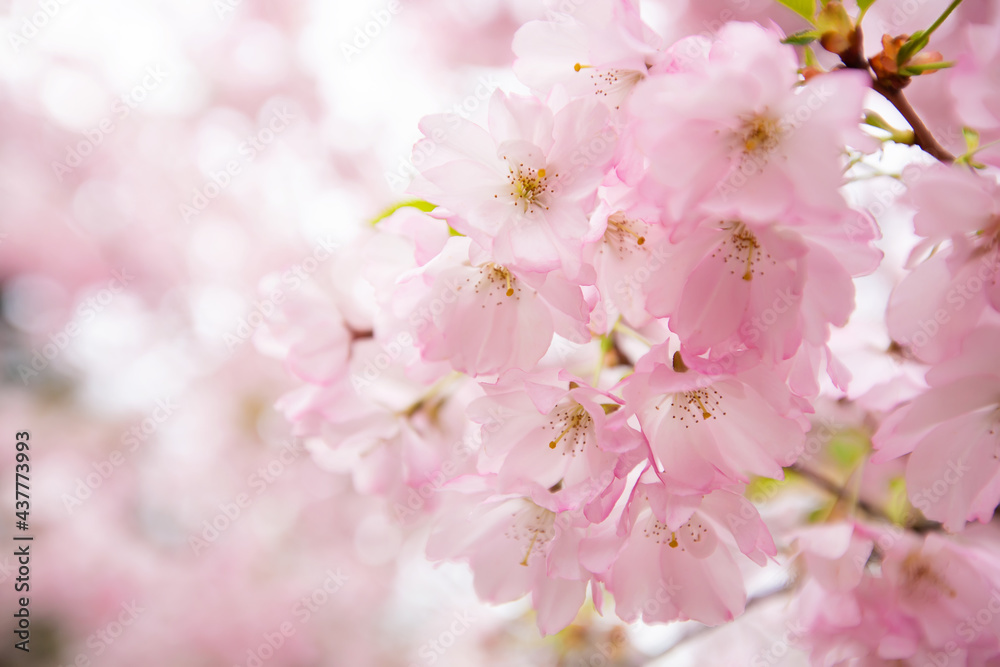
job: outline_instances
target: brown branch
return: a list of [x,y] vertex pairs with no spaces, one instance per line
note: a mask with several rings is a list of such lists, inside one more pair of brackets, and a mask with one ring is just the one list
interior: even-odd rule
[[901,91],[885,86],[873,77],[873,89],[880,94],[898,110],[913,130],[914,136],[914,143],[926,152],[940,161],[949,164],[955,162],[955,156],[948,151],[938,142]]
[[[940,161],[949,164],[955,161],[955,157],[938,142],[899,88],[894,87],[880,81],[872,70],[869,60],[865,58],[863,50],[863,35],[861,26],[857,25],[851,35],[849,50],[839,55],[846,68],[868,72],[872,78],[872,88],[897,109],[911,127],[914,135],[914,143],[926,152]],[[900,85],[906,85],[904,80]]]
[[[838,500],[844,497],[845,490],[833,481],[812,470],[799,465],[795,465],[790,468],[800,476],[837,498]],[[896,523],[883,509],[859,497],[856,503],[857,507],[873,518],[892,524]],[[923,519],[919,519],[906,527],[917,533],[937,532],[942,530],[941,524]]]

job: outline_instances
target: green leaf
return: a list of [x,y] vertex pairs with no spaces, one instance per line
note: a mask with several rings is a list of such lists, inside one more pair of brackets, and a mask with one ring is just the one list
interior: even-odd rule
[[814,18],[816,10],[815,0],[776,0],[781,4],[795,12],[804,18],[812,24],[814,24]]
[[875,0],[857,0],[859,11],[855,21],[856,25],[860,25],[866,14],[868,9],[874,4]]
[[927,30],[919,30],[912,34],[904,45],[901,47],[897,57],[897,64],[901,66],[905,65],[912,57],[929,44],[931,36],[936,30],[962,2],[962,0],[954,0],[934,22]]
[[910,36],[906,42],[901,46],[898,52],[896,61],[899,66],[903,66],[915,55],[929,43],[929,38],[924,37],[924,31],[918,30]]
[[369,223],[373,226],[382,220],[387,218],[402,208],[409,207],[415,208],[424,212],[429,212],[435,209],[436,205],[423,200],[412,200],[399,203],[389,207],[382,212]]
[[955,65],[955,61],[949,61],[945,62],[939,62],[905,66],[899,69],[899,73],[905,76],[917,76],[925,73],[939,70],[949,68]]
[[791,34],[783,39],[781,43],[801,46],[807,45],[820,38],[820,32],[813,30],[806,30]]

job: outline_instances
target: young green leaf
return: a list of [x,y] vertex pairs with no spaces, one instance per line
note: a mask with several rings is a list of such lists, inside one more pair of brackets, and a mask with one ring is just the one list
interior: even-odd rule
[[819,39],[820,35],[818,31],[812,30],[806,30],[794,33],[786,37],[782,41],[782,43],[800,46],[807,45]]
[[954,66],[956,62],[950,61],[948,62],[935,62],[911,65],[900,68],[899,73],[905,76],[916,76],[930,72],[948,68]]
[[387,218],[400,209],[406,207],[412,207],[424,212],[429,212],[435,209],[436,205],[426,201],[420,200],[412,200],[399,203],[389,207],[372,220],[370,224],[373,226],[383,219]]
[[803,17],[812,24],[815,24],[814,19],[816,9],[815,0],[776,0],[781,4],[787,7],[798,14]]

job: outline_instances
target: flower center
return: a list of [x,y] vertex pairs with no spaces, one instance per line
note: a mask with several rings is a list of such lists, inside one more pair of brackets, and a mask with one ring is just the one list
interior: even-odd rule
[[[480,273],[480,278],[474,289],[476,295],[485,292],[487,296],[498,296],[502,294],[507,297],[512,297],[521,290],[516,277],[506,267],[489,262],[479,267]],[[500,305],[503,301],[498,301],[496,305]]]
[[573,71],[580,72],[584,70],[590,70],[585,74],[590,77],[590,82],[594,90],[594,94],[599,97],[612,97],[612,99],[619,102],[614,108],[620,108],[620,101],[644,78],[645,73],[637,70],[613,68],[602,68],[576,63]]
[[756,114],[744,120],[737,134],[744,156],[748,157],[752,156],[760,158],[765,156],[777,147],[782,134],[782,128],[779,120],[765,114]]
[[527,566],[532,555],[536,549],[543,549],[555,536],[555,513],[530,503],[529,508],[515,514],[514,519],[505,535],[508,538],[520,542],[527,542],[526,551],[520,565]]
[[[685,428],[689,428],[691,423],[697,424],[712,419],[717,419],[720,414],[724,417],[727,413],[722,409],[722,394],[712,386],[704,389],[693,390],[667,395],[663,400],[671,399],[671,418],[679,421],[684,424]],[[659,404],[656,409],[660,409]]]
[[604,240],[611,247],[622,257],[635,251],[645,244],[646,240],[642,232],[645,226],[641,221],[629,219],[621,210],[608,217]]
[[729,272],[734,275],[741,270],[742,280],[751,281],[754,275],[763,275],[762,262],[765,266],[768,260],[772,266],[776,263],[767,252],[763,250],[757,237],[741,222],[736,222],[723,229],[731,232],[713,252],[712,258],[721,253],[723,262],[727,264],[731,262],[735,265]]
[[553,450],[565,439],[567,445],[562,454],[574,456],[586,446],[593,424],[593,420],[590,414],[579,404],[574,404],[570,406],[565,406],[557,410],[550,421],[543,429],[558,433],[548,444],[549,448]]
[[[510,186],[509,193],[515,205],[521,208],[524,213],[532,212],[536,207],[548,210],[547,200],[549,194],[553,192],[546,168],[536,169],[519,162],[516,168],[509,165],[508,181]],[[553,178],[558,178],[558,172]]]

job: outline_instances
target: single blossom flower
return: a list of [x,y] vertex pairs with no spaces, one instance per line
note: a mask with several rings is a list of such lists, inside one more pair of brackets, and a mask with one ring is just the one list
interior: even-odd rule
[[506,493],[518,492],[528,496],[538,505],[554,511],[576,510],[591,502],[612,484],[619,461],[618,452],[639,448],[640,436],[626,424],[620,399],[586,385],[583,380],[562,374],[553,378],[510,370],[494,385],[482,385],[488,395],[470,404],[469,412],[472,421],[484,424],[479,470],[484,473],[496,473],[499,490]]
[[526,498],[508,495],[494,495],[489,491],[490,477],[478,477],[471,479],[458,479],[446,489],[445,512],[428,541],[427,554],[432,560],[449,559],[467,560],[472,571],[475,590],[481,598],[495,603],[510,602],[530,593],[539,629],[544,636],[560,631],[572,622],[584,602],[591,575],[581,567],[577,554],[587,521],[566,513],[557,513],[539,506]]
[[647,440],[656,471],[674,493],[703,493],[739,482],[748,482],[750,474],[783,479],[783,467],[794,463],[805,441],[802,413],[809,406],[789,392],[782,376],[760,366],[745,368],[753,360],[747,356],[731,358],[732,370],[727,372],[718,364],[694,358],[685,358],[678,352],[669,361],[665,344],[636,363],[636,371],[620,383],[628,411],[636,415]]
[[776,553],[773,541],[753,505],[732,491],[719,490],[703,497],[673,498],[647,470],[632,490],[620,517],[612,517],[581,543],[581,558],[606,586],[615,599],[617,614],[626,621],[662,622],[691,619],[709,625],[717,625],[732,620],[743,612],[746,596],[743,579],[734,554],[742,553],[761,566]]
[[874,227],[858,214],[847,212],[829,221],[756,224],[737,220],[705,220],[688,233],[677,230],[678,241],[659,244],[657,250],[667,256],[645,285],[649,313],[670,319],[670,328],[679,336],[684,353],[722,357],[744,349],[757,350],[771,364],[793,358],[803,346],[823,350],[828,342],[831,326],[844,326],[854,308],[854,287],[851,276],[872,271],[882,255],[871,244]]
[[394,313],[398,319],[408,323],[410,334],[426,361],[447,361],[456,370],[475,375],[498,374],[510,369],[530,370],[543,356],[557,333],[577,342],[588,342],[591,336],[588,325],[590,307],[579,286],[565,279],[560,272],[534,273],[514,269],[493,261],[468,238],[452,237],[438,256],[402,280],[394,295]]
[[483,247],[496,263],[524,271],[545,272],[560,268],[574,280],[580,268],[581,239],[590,233],[589,216],[597,191],[614,154],[618,135],[609,123],[608,110],[596,100],[573,100],[555,112],[536,99],[504,94],[498,90],[490,100],[488,131],[466,120],[444,116],[429,116],[420,123],[425,137],[414,149],[421,157],[421,177],[412,186],[412,191],[457,215],[451,226]]
[[779,35],[754,24],[728,23],[720,29],[709,54],[681,71],[651,76],[637,86],[628,103],[636,144],[650,161],[649,173],[641,187],[646,196],[662,204],[674,220],[698,208],[720,217],[759,221],[779,219],[791,214],[804,216],[842,209],[843,201],[838,189],[844,183],[841,157],[847,144],[863,147],[871,143],[859,130],[863,99],[869,83],[868,75],[847,71],[823,75],[799,86],[795,49],[781,44]]
[[517,59],[513,65],[517,77],[539,95],[548,95],[556,85],[562,86],[571,97],[594,97],[611,107],[617,109],[637,83],[642,80],[661,58],[661,40],[640,18],[638,4],[632,0],[594,0],[572,6],[569,11],[560,2],[549,2],[550,9],[546,19],[528,22],[515,35],[512,47]]

